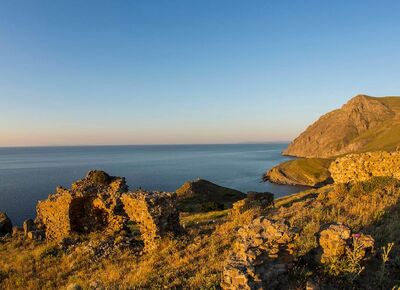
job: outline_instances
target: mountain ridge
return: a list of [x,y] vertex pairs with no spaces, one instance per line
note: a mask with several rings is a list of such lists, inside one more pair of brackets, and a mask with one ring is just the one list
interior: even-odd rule
[[400,143],[400,105],[400,97],[395,96],[383,97],[374,97],[360,94],[354,97],[340,108],[327,113],[322,116],[290,143],[287,149],[283,151],[283,155],[299,157],[314,158],[329,158],[355,152],[363,152],[377,150],[394,150]]

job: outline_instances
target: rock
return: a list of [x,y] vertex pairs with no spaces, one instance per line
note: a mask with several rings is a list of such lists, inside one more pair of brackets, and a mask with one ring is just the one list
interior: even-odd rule
[[82,290],[82,288],[79,284],[75,283],[71,283],[73,284],[69,284],[66,288],[66,290]]
[[374,240],[371,236],[360,233],[352,234],[351,229],[345,225],[339,224],[332,224],[327,227],[319,233],[319,244],[322,251],[320,262],[324,264],[328,264],[335,260],[339,259],[345,256],[348,251],[353,251],[356,242],[359,247],[359,255],[365,256],[367,250],[372,250],[374,246]]
[[130,219],[138,223],[139,227],[145,246],[145,250],[148,251],[153,250],[157,245],[157,240],[162,237],[166,236],[170,234],[174,235],[180,232],[181,228],[179,222],[179,213],[176,207],[176,193],[160,192],[146,192],[141,190],[136,192],[131,192],[123,194],[121,198],[126,213]]
[[106,173],[102,171],[90,171],[85,178],[73,183],[70,190],[58,187],[55,194],[49,196],[48,200],[40,201],[37,206],[37,212],[36,223],[42,226],[45,230],[47,239],[52,240],[61,240],[73,233],[88,233],[94,231],[114,232],[122,229],[126,219],[120,199],[121,194],[129,189],[128,188],[124,178],[110,176]]
[[42,230],[33,230],[35,231],[31,231],[27,232],[26,238],[31,240],[40,241],[44,240],[45,238],[45,232]]
[[12,235],[13,237],[18,236],[20,236],[18,235],[24,231],[20,228],[21,227],[16,226],[13,226],[12,231]]
[[11,220],[8,217],[5,212],[0,212],[0,237],[1,235],[5,235],[11,233],[12,233],[12,228],[13,228]]
[[351,230],[347,226],[341,225],[330,225],[327,229],[323,230],[320,234],[319,243],[323,250],[323,255],[320,261],[323,263],[329,259],[331,259],[334,257],[339,257],[345,254],[346,250],[347,242],[351,236]]
[[347,183],[353,181],[365,181],[373,177],[385,176],[400,179],[400,152],[398,151],[390,153],[382,151],[372,152],[357,154],[350,154],[337,159],[331,164],[329,169],[333,178],[336,183]]
[[295,239],[296,235],[283,220],[275,221],[270,220],[265,217],[260,217],[255,219],[252,223],[238,230],[239,236],[229,257],[224,268],[221,285],[222,289],[281,289],[285,284],[287,277],[287,272],[291,268],[293,260],[291,253],[291,242]]
[[178,205],[181,211],[194,212],[201,212],[221,209],[222,207],[227,208],[231,207],[232,203],[247,197],[244,193],[236,190],[220,186],[204,179],[199,179],[194,181],[189,181],[183,184],[176,192],[178,199]]
[[362,95],[357,95],[341,108],[324,115],[317,121],[310,126],[293,141],[283,153],[286,155],[311,158],[327,158],[359,151],[365,151],[365,149],[374,150],[387,147],[394,150],[400,142],[400,134],[393,129],[399,126],[400,122],[398,117],[400,113],[399,108],[400,98],[379,98]]
[[28,219],[23,222],[23,229],[25,238],[27,236],[29,232],[34,231],[36,228],[34,221],[32,219]]
[[306,290],[320,290],[320,287],[319,286],[315,281],[311,280],[307,280],[306,285]]

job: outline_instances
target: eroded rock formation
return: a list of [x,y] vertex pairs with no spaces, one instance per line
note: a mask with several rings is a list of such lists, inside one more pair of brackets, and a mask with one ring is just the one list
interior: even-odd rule
[[128,190],[124,178],[110,176],[106,173],[102,171],[90,171],[85,178],[72,184],[71,189],[66,189],[58,187],[55,194],[50,195],[48,199],[39,202],[37,206],[37,214],[36,223],[45,230],[47,239],[52,240],[59,240],[70,235],[72,233],[86,233],[99,230],[110,231],[117,231],[122,229],[125,219],[122,204],[120,200],[120,195]]
[[390,153],[388,152],[380,151],[378,152],[372,152],[357,154],[351,154],[337,159],[331,164],[329,169],[333,178],[336,183],[346,183],[352,181],[364,181],[373,177],[384,176],[392,177],[400,179],[400,151]]
[[176,194],[167,192],[152,192],[139,191],[127,193],[122,195],[121,199],[123,203],[125,211],[129,218],[138,224],[145,246],[145,250],[149,251],[155,248],[157,244],[157,240],[161,237],[171,234],[173,235],[179,232],[181,229],[179,222],[179,213],[176,208]]
[[285,283],[287,270],[291,267],[293,259],[291,251],[291,243],[296,236],[295,234],[284,221],[274,221],[262,216],[254,220],[251,224],[240,229],[238,232],[239,237],[229,257],[224,269],[221,286],[224,289],[277,289]]

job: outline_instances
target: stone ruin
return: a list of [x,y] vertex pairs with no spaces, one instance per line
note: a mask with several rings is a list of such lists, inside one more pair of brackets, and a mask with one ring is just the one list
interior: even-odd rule
[[296,235],[283,220],[274,221],[261,216],[248,225],[239,229],[238,234],[239,236],[227,261],[223,274],[221,285],[222,289],[279,289],[280,286],[285,285],[286,279],[286,274],[292,265],[293,259],[291,248],[292,248],[291,242],[296,238]]
[[336,183],[347,183],[351,181],[364,181],[374,177],[379,177],[386,176],[400,179],[400,151],[392,152],[391,153],[382,151],[370,152],[358,154],[350,154],[339,158],[332,162],[329,169],[333,178]]
[[151,193],[143,191],[129,192],[124,178],[110,176],[102,171],[90,171],[85,178],[72,184],[71,189],[58,187],[55,194],[50,195],[47,199],[39,202],[37,206],[37,215],[34,225],[28,221],[24,224],[25,236],[30,235],[34,237],[41,230],[45,232],[46,239],[60,241],[74,233],[84,234],[96,231],[111,234],[125,229],[129,220],[138,223],[147,250],[154,248],[157,239],[167,233],[176,232],[180,229],[179,222],[179,216],[175,204],[175,195],[171,193]]
[[369,250],[370,252],[374,247],[374,239],[369,235],[365,235],[361,233],[352,233],[350,228],[342,224],[331,224],[319,233],[319,242],[320,248],[322,252],[320,258],[320,262],[323,264],[329,264],[331,261],[339,259],[345,256],[348,251],[353,251],[355,246],[354,243],[358,243],[358,250],[360,255],[364,258]]
[[127,191],[128,189],[124,178],[110,176],[104,172],[100,171],[90,171],[85,178],[72,184],[71,189],[66,189],[58,186],[55,194],[50,195],[48,199],[38,203],[36,223],[42,226],[45,231],[47,240],[59,240],[70,235],[72,233],[86,233],[103,230],[108,231],[117,231],[122,229],[124,224],[125,218],[120,197],[122,193]]
[[145,250],[151,250],[156,247],[158,238],[179,232],[181,228],[179,222],[179,214],[176,208],[176,194],[167,192],[151,192],[138,191],[127,193],[122,195],[121,199],[124,205],[124,210],[130,219],[137,222],[145,244]]

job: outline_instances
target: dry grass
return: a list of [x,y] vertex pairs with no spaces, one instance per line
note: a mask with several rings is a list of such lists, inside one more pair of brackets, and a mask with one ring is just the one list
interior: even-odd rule
[[[39,244],[19,239],[0,244],[0,289],[59,289],[71,283],[77,283],[86,289],[93,281],[99,281],[108,289],[158,289],[162,288],[199,289],[218,289],[225,260],[235,239],[238,228],[251,222],[255,216],[262,214],[285,219],[293,226],[299,228],[299,237],[297,241],[295,254],[300,260],[317,247],[316,234],[324,224],[334,222],[343,222],[354,230],[370,234],[377,240],[378,255],[372,259],[361,276],[367,285],[362,284],[365,289],[378,289],[383,285],[393,287],[396,283],[400,285],[400,258],[394,258],[400,254],[399,244],[400,230],[400,181],[386,178],[376,178],[368,182],[345,185],[334,185],[289,196],[277,200],[275,209],[262,212],[258,209],[253,209],[233,218],[229,214],[229,210],[195,214],[185,214],[181,216],[181,221],[185,228],[186,233],[176,238],[164,238],[156,251],[140,255],[129,249],[114,248],[109,256],[96,258],[88,249],[88,245],[99,244],[106,238],[98,234],[79,238],[79,242],[67,250],[60,250],[59,246],[53,243]],[[304,264],[290,275],[296,276],[294,287],[303,287],[306,275],[321,275],[321,271],[312,265]],[[390,242],[395,242],[388,261],[381,270],[380,248]]]

